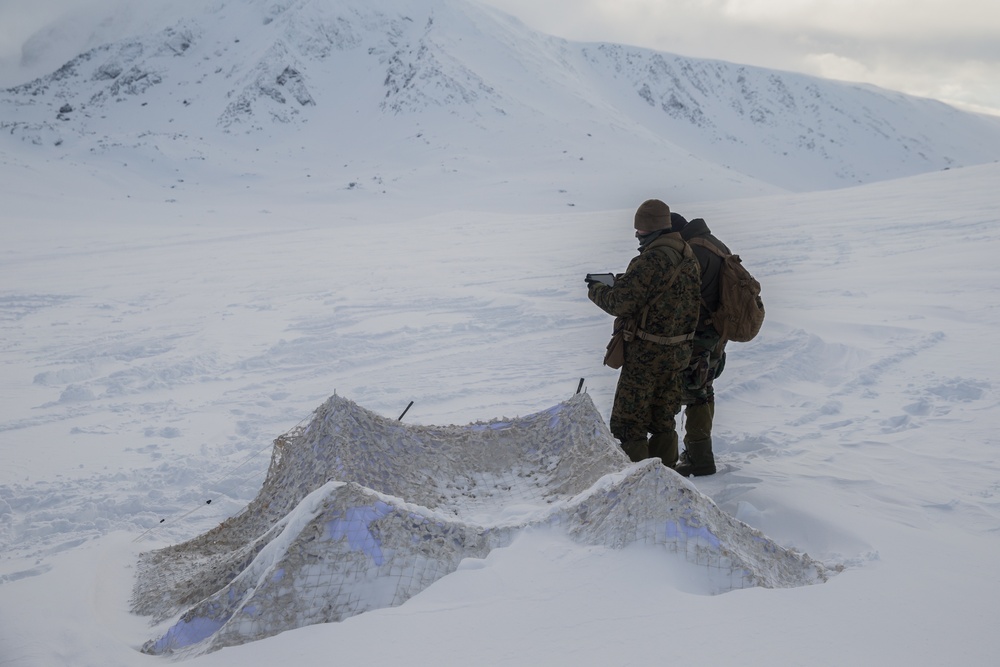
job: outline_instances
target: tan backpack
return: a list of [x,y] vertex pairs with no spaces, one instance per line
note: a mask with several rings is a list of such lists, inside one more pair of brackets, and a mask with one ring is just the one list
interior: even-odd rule
[[765,316],[764,306],[760,296],[761,288],[760,284],[743,265],[740,256],[727,253],[705,238],[698,237],[688,241],[689,245],[707,248],[722,259],[722,267],[720,271],[720,295],[718,308],[712,313],[709,321],[721,335],[721,345],[727,341],[744,342],[752,340],[760,330]]

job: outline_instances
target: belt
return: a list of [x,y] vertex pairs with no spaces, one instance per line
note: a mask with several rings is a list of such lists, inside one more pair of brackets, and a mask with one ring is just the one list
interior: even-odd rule
[[695,336],[695,332],[669,337],[655,335],[641,330],[637,330],[634,335],[637,338],[661,345],[676,345],[693,340]]

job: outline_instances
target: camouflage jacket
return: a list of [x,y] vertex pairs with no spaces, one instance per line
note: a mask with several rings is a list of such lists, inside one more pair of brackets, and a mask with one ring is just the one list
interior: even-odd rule
[[[691,249],[676,232],[661,236],[644,248],[630,263],[625,273],[616,279],[613,287],[597,283],[592,285],[588,293],[589,298],[604,311],[617,317],[638,319],[644,307],[649,304],[644,330],[648,333],[668,337],[695,332],[700,306],[700,273],[698,263]],[[668,294],[663,291],[674,270],[678,265],[682,267]]]

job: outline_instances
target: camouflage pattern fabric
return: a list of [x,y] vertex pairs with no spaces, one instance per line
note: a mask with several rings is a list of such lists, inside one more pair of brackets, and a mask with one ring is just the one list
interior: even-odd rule
[[[639,255],[631,261],[625,273],[617,278],[613,287],[595,283],[589,290],[589,298],[604,311],[617,317],[639,318],[644,307],[649,304],[644,331],[659,336],[669,337],[694,332],[697,324],[700,306],[700,271],[691,249],[675,234],[665,234],[642,249]],[[625,343],[625,360],[618,382],[609,427],[633,461],[648,456],[647,437],[652,433],[659,444],[668,439],[676,444],[675,416],[681,407],[683,398],[683,375],[689,364],[692,348],[691,342],[672,345],[663,345],[639,339]],[[667,281],[678,265],[682,267],[669,292],[663,293]],[[672,466],[676,461],[676,453],[666,456],[664,462]],[[657,455],[665,448],[657,446]]]
[[664,346],[641,340],[635,340],[626,344],[625,359],[618,381],[609,426],[613,435],[625,444],[640,440],[645,441],[648,434],[667,434],[675,432],[675,415],[680,411],[683,397],[682,375],[676,367],[678,355],[690,352],[690,344],[671,346]]

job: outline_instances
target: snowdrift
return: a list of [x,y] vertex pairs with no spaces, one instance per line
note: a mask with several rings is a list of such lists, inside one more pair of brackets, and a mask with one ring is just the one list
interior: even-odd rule
[[480,558],[511,543],[518,532],[534,526],[562,529],[581,542],[619,548],[638,543],[663,545],[666,557],[681,557],[704,566],[710,589],[718,593],[751,586],[788,587],[824,582],[831,572],[807,556],[785,548],[719,510],[713,502],[655,459],[632,465],[619,448],[589,396],[585,392],[544,411],[526,417],[460,426],[413,426],[379,416],[335,395],[317,409],[309,423],[277,438],[263,490],[241,513],[189,542],[141,555],[133,599],[133,611],[159,622],[180,615],[166,633],[144,645],[143,652],[187,657],[264,638],[296,627],[338,621],[377,608],[398,605],[456,569],[463,558]]

